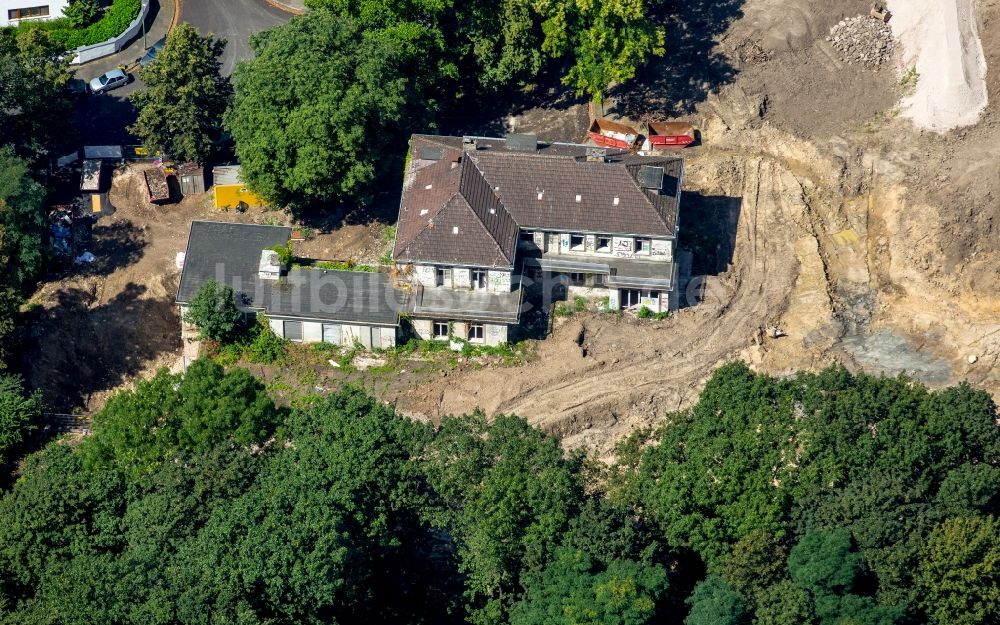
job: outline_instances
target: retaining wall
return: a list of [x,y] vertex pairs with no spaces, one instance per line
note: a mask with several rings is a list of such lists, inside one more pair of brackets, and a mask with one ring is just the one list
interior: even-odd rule
[[149,0],[142,0],[140,12],[136,19],[131,22],[124,32],[114,38],[93,45],[80,47],[73,51],[74,56],[71,62],[72,65],[82,64],[100,58],[114,54],[123,49],[131,40],[142,32],[142,25],[149,12]]

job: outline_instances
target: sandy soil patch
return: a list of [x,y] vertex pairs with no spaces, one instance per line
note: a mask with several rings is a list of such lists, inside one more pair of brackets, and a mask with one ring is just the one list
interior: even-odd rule
[[913,120],[915,126],[941,132],[976,123],[987,104],[986,72],[987,68],[983,47],[979,36],[973,0],[902,0],[889,3],[894,14],[891,21],[894,32],[902,44],[904,69],[915,67],[919,78],[913,93],[902,99],[902,115]]

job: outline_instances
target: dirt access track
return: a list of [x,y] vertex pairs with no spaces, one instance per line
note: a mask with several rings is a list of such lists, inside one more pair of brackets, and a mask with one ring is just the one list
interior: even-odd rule
[[[659,323],[584,314],[557,324],[553,337],[539,344],[537,360],[517,369],[486,369],[453,375],[391,397],[405,413],[431,418],[481,407],[489,413],[514,412],[566,437],[567,443],[606,453],[620,437],[638,427],[654,424],[666,412],[691,404],[711,370],[729,359],[742,358],[758,369],[779,375],[840,362],[853,369],[895,375],[903,372],[934,387],[966,380],[1000,398],[1000,120],[1000,1],[978,2],[979,30],[988,65],[989,106],[977,125],[943,134],[920,131],[898,116],[898,103],[912,86],[901,84],[899,60],[876,72],[843,63],[825,36],[841,19],[868,12],[866,1],[750,0],[746,3],[697,1],[675,5],[676,19],[686,27],[671,31],[666,58],[645,71],[640,84],[619,91],[608,112],[635,120],[645,116],[694,118],[702,132],[701,146],[685,150],[686,174],[681,210],[681,246],[694,252],[694,274],[704,276],[700,302]],[[561,117],[550,111],[530,111],[514,120],[518,132],[559,132],[565,119],[581,117],[569,108]],[[780,328],[784,336],[771,338],[768,326]]]
[[[692,305],[659,322],[584,313],[557,322],[552,336],[536,345],[537,358],[517,368],[464,366],[431,377],[402,371],[376,393],[408,415],[431,420],[481,407],[489,413],[516,413],[599,454],[607,454],[620,437],[694,401],[705,380],[719,364],[740,357],[762,371],[780,374],[842,362],[850,368],[892,375],[904,372],[935,387],[966,380],[1000,398],[1000,124],[1000,0],[978,2],[979,31],[988,66],[989,105],[977,125],[941,135],[918,130],[896,113],[912,85],[900,85],[900,56],[877,72],[844,63],[825,37],[839,20],[868,12],[868,3],[857,0],[680,0],[666,6],[669,38],[666,56],[645,69],[638,80],[612,92],[607,113],[635,121],[647,117],[692,119],[701,131],[701,145],[685,150],[686,174],[681,210],[681,247],[691,252],[697,288],[687,288]],[[30,381],[69,406],[98,407],[108,391],[178,359],[181,347],[173,298],[177,275],[173,256],[183,248],[188,223],[195,217],[265,222],[284,218],[278,213],[236,214],[211,212],[204,197],[157,209],[139,204],[127,178],[120,179],[111,199],[120,210],[98,235],[97,264],[45,286],[36,297],[35,343],[27,355]],[[505,120],[508,126],[552,140],[583,140],[587,108],[562,98],[558,106],[524,111]],[[363,260],[378,256],[376,226],[347,226],[311,245],[319,256]],[[773,339],[767,329],[778,327],[783,335]],[[338,379],[336,372],[323,371],[320,378]]]

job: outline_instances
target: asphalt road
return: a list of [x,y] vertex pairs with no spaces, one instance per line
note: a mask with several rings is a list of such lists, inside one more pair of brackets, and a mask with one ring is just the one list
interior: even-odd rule
[[[261,0],[183,0],[180,21],[192,24],[203,34],[211,33],[228,41],[222,60],[223,75],[231,75],[238,60],[250,58],[251,52],[248,41],[251,34],[273,27],[290,19],[291,15],[272,7]],[[132,80],[128,85],[100,95],[90,95],[80,98],[74,110],[74,134],[81,145],[118,145],[135,143],[136,139],[128,134],[127,127],[135,123],[136,111],[127,98],[130,93],[144,86],[134,70]],[[81,66],[77,71],[77,77],[87,80],[115,67],[117,63],[136,59],[143,54],[141,43],[135,41],[127,52]],[[172,0],[160,0],[167,19],[172,15]],[[157,17],[151,14],[151,21]]]
[[228,42],[223,57],[222,73],[229,76],[235,68],[237,61],[250,58],[252,53],[248,43],[250,35],[288,21],[292,16],[267,4],[262,0],[183,0],[180,21],[192,24],[203,34],[210,33],[217,37],[225,38]]

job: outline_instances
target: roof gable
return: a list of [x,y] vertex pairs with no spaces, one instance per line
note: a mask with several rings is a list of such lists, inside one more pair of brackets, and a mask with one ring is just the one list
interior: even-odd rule
[[[404,262],[423,261],[509,268],[513,266],[518,227],[497,195],[473,163],[459,150],[446,146],[439,152],[431,152],[432,144],[415,140],[411,149],[411,164],[404,182],[393,258]],[[442,157],[437,160],[420,158],[429,154]]]
[[[399,215],[395,259],[403,261],[454,262],[477,265],[488,261],[470,250],[438,250],[412,246],[417,237],[432,222],[440,226],[439,213],[459,193],[506,257],[513,258],[518,228],[631,235],[672,238],[676,230],[680,186],[684,165],[681,157],[637,155],[627,151],[604,150],[602,160],[594,161],[585,144],[538,143],[535,150],[508,150],[505,139],[414,135],[411,141],[411,157],[404,184]],[[663,168],[661,189],[647,189],[639,182],[643,165]],[[446,237],[435,240],[440,245],[455,245]]]

